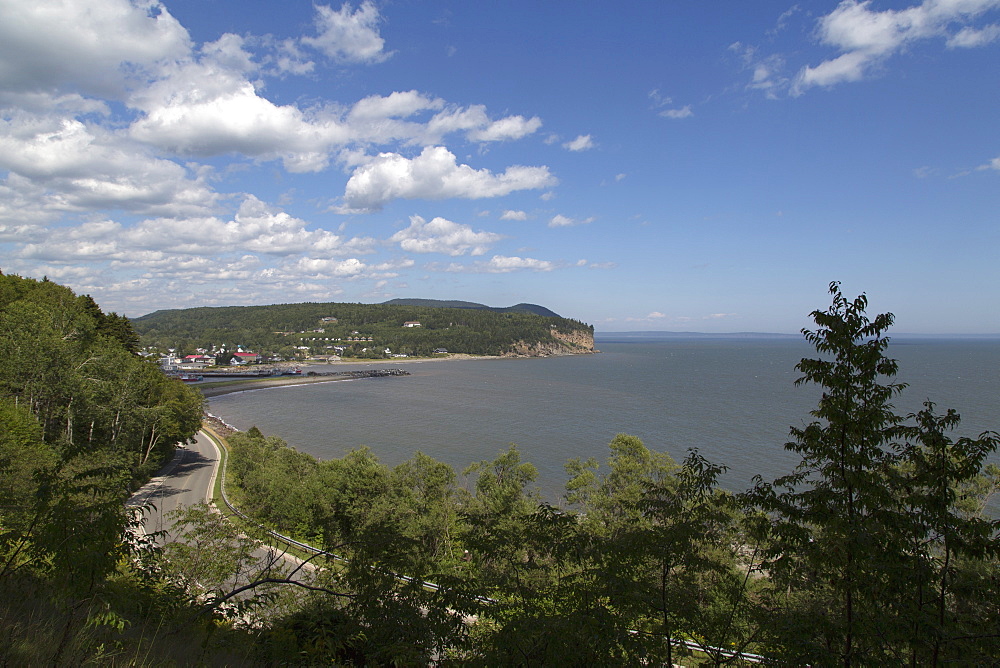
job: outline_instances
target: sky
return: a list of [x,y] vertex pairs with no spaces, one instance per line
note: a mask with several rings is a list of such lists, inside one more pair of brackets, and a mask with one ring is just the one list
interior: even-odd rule
[[333,4],[247,0],[0,0],[0,272],[60,282],[129,317],[170,308],[329,301],[375,303],[402,297],[466,300],[498,307],[533,302],[606,331],[795,332],[810,325],[809,312],[829,306],[829,282],[840,281],[845,295],[867,294],[871,313],[894,312],[897,332],[1000,334],[1000,0],[669,2],[390,0]]

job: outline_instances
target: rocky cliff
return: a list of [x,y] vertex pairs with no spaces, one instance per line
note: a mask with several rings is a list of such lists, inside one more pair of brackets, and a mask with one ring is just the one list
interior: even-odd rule
[[553,327],[551,331],[552,341],[529,342],[519,341],[515,344],[513,351],[507,356],[516,357],[539,357],[582,354],[592,354],[598,352],[594,347],[593,331],[589,329],[578,329],[562,332]]

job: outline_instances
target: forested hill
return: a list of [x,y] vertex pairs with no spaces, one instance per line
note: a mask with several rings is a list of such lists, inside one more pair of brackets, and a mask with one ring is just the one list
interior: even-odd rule
[[443,300],[398,298],[383,303],[388,305],[421,306],[451,308],[482,309],[502,313],[532,313],[546,317],[560,317],[558,314],[545,307],[534,304],[521,303],[508,307],[492,307],[472,302]]
[[431,355],[436,350],[481,355],[543,355],[593,352],[593,327],[579,321],[560,317],[544,307],[523,304],[498,310],[468,302],[438,302],[431,300],[394,300],[383,304],[333,303],[308,303],[255,306],[207,307],[159,311],[131,320],[143,346],[184,351],[225,347],[231,350],[238,346],[261,353],[271,353],[290,358],[297,353],[322,354],[341,348],[346,356],[383,357],[387,348],[392,354]]

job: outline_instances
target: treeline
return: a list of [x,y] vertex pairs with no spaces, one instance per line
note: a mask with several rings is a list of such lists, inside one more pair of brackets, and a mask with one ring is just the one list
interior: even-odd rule
[[[190,438],[201,424],[202,397],[180,382],[167,379],[155,366],[136,355],[137,337],[124,317],[102,311],[89,296],[77,296],[69,289],[46,280],[37,281],[12,275],[0,275],[0,601],[0,664],[75,663],[70,646],[76,631],[105,611],[102,603],[122,569],[143,547],[132,531],[138,518],[124,507],[130,493],[173,453],[175,445]],[[60,632],[49,637],[46,658],[20,656],[13,650],[21,643],[31,644],[30,615],[16,607],[30,602],[53,608]]]
[[[163,350],[172,349],[181,351],[224,346],[234,351],[237,345],[259,352],[292,354],[294,347],[305,344],[318,353],[338,339],[338,344],[355,335],[374,338],[356,348],[377,347],[379,354],[387,346],[396,354],[429,355],[439,348],[470,354],[498,355],[510,352],[518,341],[556,343],[552,329],[565,334],[581,330],[592,336],[594,328],[579,321],[524,312],[497,312],[489,310],[382,304],[328,303],[304,303],[265,306],[213,307],[160,311],[132,320],[132,325],[141,336],[141,345]],[[406,321],[420,322],[421,327],[403,328]],[[336,322],[322,320],[336,317]]]
[[[473,665],[669,665],[698,646],[700,659],[716,665],[743,662],[732,654],[755,653],[770,662],[792,665],[993,665],[1000,662],[1000,523],[984,515],[984,504],[1000,485],[1000,471],[985,460],[998,447],[997,433],[953,439],[957,413],[936,413],[932,403],[915,415],[897,416],[890,400],[905,388],[892,380],[897,364],[885,355],[891,315],[865,316],[866,299],[845,300],[834,283],[832,307],[812,313],[818,328],[805,334],[821,356],[800,361],[801,382],[821,385],[824,393],[808,426],[793,430],[787,448],[803,458],[790,474],[735,495],[716,486],[724,467],[707,461],[693,448],[680,464],[625,434],[613,439],[605,466],[593,460],[568,462],[566,492],[558,506],[542,502],[531,489],[537,472],[514,447],[493,460],[474,464],[460,478],[452,468],[420,453],[394,468],[384,467],[368,449],[357,450],[338,460],[320,461],[254,429],[231,437],[230,485],[239,504],[263,522],[349,559],[329,576],[344,596],[321,595],[322,605],[342,626],[320,624],[297,638],[298,647],[314,647],[314,635],[364,629],[367,636],[351,645],[354,657],[381,664],[394,659],[387,647],[406,647],[405,662],[426,663],[433,658]],[[392,577],[393,572],[436,583],[442,588],[428,591]],[[369,579],[379,576],[379,596],[396,603],[373,607]],[[461,616],[468,623],[447,625],[448,615]]]

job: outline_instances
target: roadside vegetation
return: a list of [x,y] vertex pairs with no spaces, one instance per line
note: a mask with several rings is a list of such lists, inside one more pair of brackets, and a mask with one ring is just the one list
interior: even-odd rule
[[[277,543],[264,563],[247,558],[252,545],[269,544],[266,535],[197,506],[178,517],[187,539],[161,550],[127,530],[136,519],[122,508],[130,484],[198,426],[182,418],[198,408],[188,388],[156,392],[138,365],[120,384],[121,401],[87,399],[104,386],[102,354],[144,365],[128,348],[128,333],[112,315],[113,333],[104,334],[86,300],[56,286],[3,276],[0,311],[3,340],[46,341],[58,351],[94,332],[78,356],[46,355],[67,361],[42,382],[43,362],[8,363],[38,348],[27,345],[2,351],[0,461],[3,482],[0,529],[0,660],[16,664],[429,665],[745,665],[749,653],[781,665],[991,665],[1000,662],[1000,522],[984,514],[985,502],[1000,486],[1000,470],[985,463],[1000,441],[996,432],[958,438],[959,415],[928,403],[916,414],[898,415],[891,402],[906,387],[894,381],[896,362],[887,356],[889,313],[868,318],[866,298],[846,299],[832,283],[830,308],[812,313],[815,329],[803,332],[818,354],[797,364],[803,382],[824,390],[808,426],[791,430],[786,448],[802,456],[796,470],[737,494],[717,487],[723,468],[692,449],[679,462],[622,433],[610,443],[607,460],[567,461],[565,495],[556,503],[545,502],[532,489],[537,472],[515,447],[459,472],[419,452],[391,469],[365,448],[322,462],[255,428],[229,435],[228,492],[234,503],[261,523],[342,557],[321,564],[305,586],[292,586]],[[124,417],[132,405],[137,415],[164,415],[155,439],[149,421]],[[42,402],[35,388],[68,388]],[[114,415],[131,428],[114,431]]]

